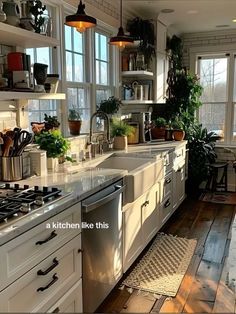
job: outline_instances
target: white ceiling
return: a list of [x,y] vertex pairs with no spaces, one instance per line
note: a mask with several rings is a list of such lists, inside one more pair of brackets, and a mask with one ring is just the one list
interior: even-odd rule
[[[197,32],[230,29],[236,29],[236,23],[232,23],[232,19],[236,18],[236,0],[145,0],[123,0],[123,12],[128,11],[132,11],[136,16],[140,16],[144,18],[158,18],[173,29],[180,33]],[[161,13],[161,9],[174,9],[174,12],[167,14]],[[216,27],[216,25],[229,25],[229,27]]]

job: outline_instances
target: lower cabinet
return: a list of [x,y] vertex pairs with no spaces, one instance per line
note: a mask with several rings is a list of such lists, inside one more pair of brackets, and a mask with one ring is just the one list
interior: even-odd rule
[[181,204],[185,197],[185,164],[184,164],[177,169],[179,170],[173,171],[173,212],[177,209],[180,204]]
[[13,313],[14,312],[28,313],[35,312],[45,312],[74,285],[81,279],[82,273],[81,248],[81,236],[79,235],[67,243],[21,277],[5,289],[0,294],[0,311],[5,313],[9,312]]
[[159,182],[147,192],[133,203],[129,204],[124,207],[123,218],[123,270],[125,273],[145,247],[150,240],[151,240],[158,230],[160,224],[159,217],[159,189]]
[[58,302],[57,302],[46,312],[49,313],[81,313],[83,312],[82,301],[82,279],[76,283],[64,296],[60,298]]
[[160,209],[160,223],[162,227],[168,219],[169,219],[172,214],[173,210],[172,197],[171,193],[168,193],[165,198],[161,204]]

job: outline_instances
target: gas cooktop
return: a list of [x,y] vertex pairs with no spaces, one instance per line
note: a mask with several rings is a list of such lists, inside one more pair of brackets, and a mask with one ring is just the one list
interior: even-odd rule
[[45,205],[49,205],[55,201],[59,200],[65,196],[60,189],[52,187],[40,187],[38,186],[30,187],[27,185],[21,186],[17,184],[12,185],[7,183],[7,184],[0,186],[0,223],[3,224],[12,221],[25,215],[35,210],[40,208]]

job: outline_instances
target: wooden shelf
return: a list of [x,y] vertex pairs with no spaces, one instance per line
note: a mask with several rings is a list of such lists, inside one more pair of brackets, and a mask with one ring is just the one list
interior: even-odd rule
[[132,77],[147,78],[152,78],[153,76],[153,72],[145,71],[141,70],[143,71],[122,71],[121,74],[123,77]]
[[143,101],[139,100],[122,100],[122,104],[126,105],[137,104],[143,105],[148,104],[146,105],[150,104],[153,104],[153,100],[141,100]]
[[26,30],[7,24],[0,22],[0,40],[1,44],[12,46],[17,46],[25,48],[47,47],[59,46],[60,45],[60,41],[54,38],[42,35]]
[[63,93],[43,93],[25,92],[6,91],[0,91],[0,100],[10,100],[15,99],[13,100],[28,99],[32,99],[51,100],[49,99],[55,100],[59,100],[66,99],[66,95]]

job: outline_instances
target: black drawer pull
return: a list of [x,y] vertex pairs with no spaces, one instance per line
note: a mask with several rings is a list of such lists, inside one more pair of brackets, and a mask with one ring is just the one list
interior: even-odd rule
[[149,201],[145,201],[141,206],[141,208],[146,207],[148,204],[149,206]]
[[44,276],[48,274],[50,272],[58,265],[59,265],[59,261],[55,258],[53,259],[53,263],[48,269],[44,270],[46,271],[38,270],[37,275],[42,276],[40,275]]
[[46,290],[50,287],[55,283],[57,282],[59,278],[58,278],[56,273],[55,273],[52,278],[52,280],[47,286],[38,288],[37,291],[38,292],[42,291],[42,292]]
[[41,245],[46,243],[56,237],[57,235],[56,231],[54,231],[56,230],[52,231],[50,235],[47,239],[39,241],[38,241],[34,244],[38,245]]
[[58,306],[57,309],[56,307],[52,313],[59,313],[60,312],[60,308]]
[[167,200],[164,205],[165,208],[168,208],[171,204],[169,200]]
[[169,178],[165,180],[165,184],[170,184],[172,180],[170,179],[172,178]]

